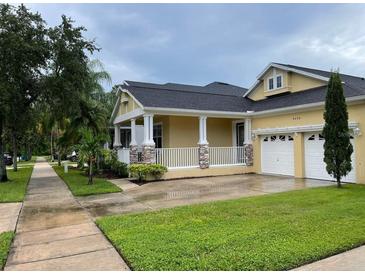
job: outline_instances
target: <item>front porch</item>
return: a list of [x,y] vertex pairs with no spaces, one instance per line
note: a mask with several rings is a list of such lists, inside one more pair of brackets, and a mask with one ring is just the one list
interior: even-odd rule
[[[156,163],[166,166],[169,171],[164,178],[191,177],[247,173],[252,171],[253,157],[253,152],[251,136],[251,122],[249,118],[244,119],[236,117],[212,117],[204,115],[194,116],[181,116],[156,113],[138,113],[132,116],[116,119],[115,130],[114,147],[117,151],[119,160],[128,164],[137,163]],[[120,128],[124,129],[122,135]]]

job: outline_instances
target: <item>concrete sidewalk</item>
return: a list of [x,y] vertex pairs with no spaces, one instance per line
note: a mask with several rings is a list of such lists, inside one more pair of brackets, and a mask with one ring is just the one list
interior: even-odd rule
[[0,203],[0,233],[10,231],[14,231],[15,229],[18,218],[19,213],[22,205],[22,203]]
[[351,250],[319,261],[294,269],[296,271],[365,271],[365,246],[362,246]]
[[88,214],[76,201],[67,187],[50,166],[44,159],[40,159],[36,164],[28,186],[28,190],[17,226],[16,235],[4,270],[128,270],[128,267],[118,253],[95,225]]

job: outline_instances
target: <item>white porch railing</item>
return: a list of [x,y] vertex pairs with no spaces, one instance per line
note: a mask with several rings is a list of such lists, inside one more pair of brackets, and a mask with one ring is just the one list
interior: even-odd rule
[[117,152],[118,158],[118,160],[121,162],[125,162],[123,163],[129,164],[130,162],[130,152],[129,148],[121,148],[123,149],[118,149],[118,154]]
[[176,168],[199,167],[199,152],[198,147],[190,147],[186,148],[156,148],[156,163],[163,165],[169,168]]
[[245,147],[242,146],[238,147],[209,147],[209,165],[212,166],[224,166],[237,165],[241,165],[245,164],[245,157],[244,148]]

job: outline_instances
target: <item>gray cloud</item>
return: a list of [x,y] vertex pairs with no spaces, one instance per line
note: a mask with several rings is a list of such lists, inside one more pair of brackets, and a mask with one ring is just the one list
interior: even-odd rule
[[249,87],[255,80],[256,75],[271,61],[296,64],[324,69],[339,68],[344,73],[364,75],[365,51],[365,29],[361,27],[365,24],[365,4],[234,4],[227,5],[221,4],[30,4],[29,8],[39,11],[50,25],[58,24],[61,13],[73,18],[77,24],[87,26],[89,38],[95,38],[102,51],[94,56],[103,62],[106,68],[112,75],[114,85],[126,79],[159,82],[176,82],[198,84],[205,84],[217,80]]

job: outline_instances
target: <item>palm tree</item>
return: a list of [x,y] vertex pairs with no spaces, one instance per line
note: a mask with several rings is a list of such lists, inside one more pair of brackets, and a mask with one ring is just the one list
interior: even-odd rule
[[88,165],[88,178],[89,176],[88,184],[92,185],[93,183],[93,166],[96,162],[97,157],[102,153],[101,143],[105,140],[104,136],[100,135],[93,135],[93,134],[90,129],[85,128],[81,130],[82,136],[82,138],[79,145],[75,146],[78,150],[79,156],[79,160],[82,162],[86,162]]
[[95,59],[96,60],[93,60],[88,63],[89,73],[90,80],[88,86],[88,90],[91,96],[91,98],[97,101],[101,102],[104,100],[105,96],[105,90],[103,86],[103,83],[110,85],[112,81],[111,82],[111,77],[109,73],[105,70],[103,65],[99,60]]

